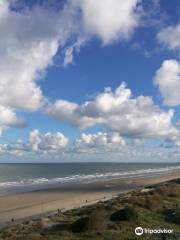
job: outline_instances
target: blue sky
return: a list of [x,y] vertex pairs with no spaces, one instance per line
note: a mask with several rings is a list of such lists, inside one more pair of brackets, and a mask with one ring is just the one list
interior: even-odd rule
[[[180,106],[180,22],[179,18],[180,8],[180,2],[175,0],[170,1],[164,0],[144,1],[130,0],[126,1],[109,0],[99,3],[95,1],[62,1],[49,5],[47,1],[2,1],[0,12],[0,34],[5,37],[0,42],[1,67],[0,82],[0,89],[2,96],[0,100],[0,110],[2,117],[0,117],[1,142],[0,161],[50,161],[80,161],[84,159],[88,161],[103,160],[126,161],[179,161],[180,133],[179,128]],[[124,81],[125,83],[118,94],[114,92]],[[169,113],[170,109],[175,112],[173,116]],[[124,98],[128,91],[132,93]],[[108,87],[112,89],[103,90]]]

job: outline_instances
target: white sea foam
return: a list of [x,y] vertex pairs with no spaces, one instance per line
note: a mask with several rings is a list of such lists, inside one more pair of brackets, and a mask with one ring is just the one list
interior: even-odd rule
[[169,167],[157,168],[141,169],[132,171],[116,172],[109,172],[102,174],[103,173],[87,174],[88,175],[83,174],[66,176],[67,177],[52,178],[48,179],[48,178],[21,179],[20,181],[12,181],[0,182],[0,190],[12,188],[17,187],[34,186],[51,184],[60,183],[60,184],[67,183],[75,183],[77,182],[82,183],[93,182],[106,179],[123,178],[129,178],[139,176],[166,174],[168,172],[170,172],[176,169],[180,169],[180,166],[173,166]]

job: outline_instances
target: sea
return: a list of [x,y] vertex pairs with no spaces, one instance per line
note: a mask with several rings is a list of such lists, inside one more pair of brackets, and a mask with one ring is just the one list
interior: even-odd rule
[[165,175],[170,172],[176,169],[180,169],[180,163],[106,163],[103,162],[99,163],[64,163],[32,164],[27,163],[23,164],[0,164],[0,195],[2,195],[19,192],[45,189],[46,188],[55,187],[70,184],[81,184],[107,180],[109,179],[126,178],[149,176]]

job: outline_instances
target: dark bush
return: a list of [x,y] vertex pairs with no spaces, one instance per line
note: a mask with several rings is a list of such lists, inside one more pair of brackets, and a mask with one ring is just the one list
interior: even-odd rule
[[180,225],[180,209],[165,209],[163,212],[163,214],[165,218],[166,221],[175,223]]
[[87,231],[92,232],[96,232],[100,233],[104,231],[107,225],[107,215],[105,210],[100,208],[96,208],[98,209],[93,210],[89,216],[88,217],[84,217],[79,219],[72,224],[72,231],[75,232],[83,232]]
[[138,215],[134,207],[132,207],[128,206],[124,208],[117,211],[112,214],[110,219],[112,220],[110,221],[118,221],[129,220],[133,220],[137,218],[138,216]]
[[176,179],[171,181],[175,183],[177,184],[180,184],[180,178]]
[[76,221],[72,224],[72,231],[76,233],[78,233],[82,232],[87,231],[88,221],[89,221],[89,217],[85,217],[81,218]]

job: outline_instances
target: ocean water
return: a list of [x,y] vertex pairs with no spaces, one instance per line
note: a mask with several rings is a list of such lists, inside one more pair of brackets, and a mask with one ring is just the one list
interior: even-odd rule
[[180,169],[180,163],[61,163],[57,164],[0,164],[0,195],[7,194],[12,192],[27,191],[36,190],[59,185],[71,184],[75,184],[77,183],[81,184],[109,179],[120,178],[129,178],[137,176],[162,175],[166,174],[171,171],[175,169]]

